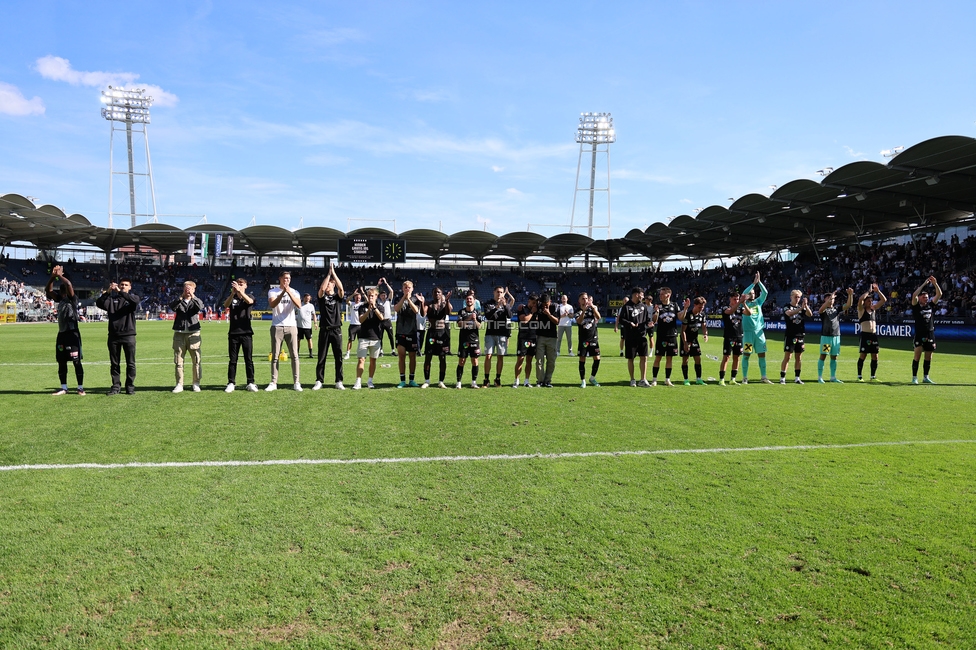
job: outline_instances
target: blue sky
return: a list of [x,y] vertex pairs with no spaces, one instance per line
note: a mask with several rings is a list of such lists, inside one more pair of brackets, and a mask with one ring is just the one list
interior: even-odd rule
[[[635,3],[76,3],[8,0],[3,5],[4,47],[0,55],[0,193],[21,192],[106,225],[109,125],[99,115],[99,92],[108,83],[150,85],[157,101],[149,131],[159,213],[206,215],[209,222],[243,227],[251,220],[295,229],[300,222],[345,230],[365,226],[443,229],[446,232],[486,228],[498,234],[526,229],[528,224],[568,224],[579,148],[573,140],[580,111],[610,111],[615,120],[618,142],[612,146],[612,235],[944,134],[976,136],[976,60],[966,30],[976,23],[973,2],[635,2]],[[186,228],[195,218],[160,219]],[[540,225],[532,229],[550,235],[561,230]]]

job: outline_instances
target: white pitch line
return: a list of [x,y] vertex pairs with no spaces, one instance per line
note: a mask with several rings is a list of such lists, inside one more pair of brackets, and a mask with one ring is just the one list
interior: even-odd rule
[[95,469],[175,468],[218,467],[251,467],[293,465],[353,465],[488,461],[499,460],[560,459],[690,454],[714,454],[746,452],[830,450],[872,447],[961,444],[976,443],[975,440],[942,440],[888,441],[839,444],[749,447],[745,448],[713,448],[580,452],[520,454],[514,455],[503,454],[495,455],[344,459],[286,459],[251,461],[195,461],[56,464],[32,464],[0,466],[0,471]]

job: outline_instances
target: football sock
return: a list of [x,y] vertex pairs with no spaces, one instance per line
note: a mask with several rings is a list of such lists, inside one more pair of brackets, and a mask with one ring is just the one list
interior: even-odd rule
[[830,368],[830,374],[832,378],[836,378],[837,362],[837,357],[831,357],[829,366]]
[[919,365],[919,361],[917,360],[913,360],[912,365],[912,375],[913,377],[917,377]]
[[695,364],[695,369],[696,377],[697,379],[701,379],[702,375],[702,364],[698,363]]
[[767,375],[766,365],[766,361],[765,357],[759,357],[758,362],[760,369],[761,377],[765,378]]
[[872,360],[870,364],[871,376],[874,377],[876,376],[878,365],[878,361],[876,360]]
[[751,355],[744,355],[741,362],[742,366],[742,374],[744,378],[748,378],[749,367],[750,363]]
[[923,363],[923,375],[928,378],[930,370],[931,366],[931,360],[924,360]]

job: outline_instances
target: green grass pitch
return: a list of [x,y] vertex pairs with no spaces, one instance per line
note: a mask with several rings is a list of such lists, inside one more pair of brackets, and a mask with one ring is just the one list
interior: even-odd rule
[[[838,373],[845,385],[816,385],[816,345],[809,345],[803,377],[807,384],[632,389],[612,331],[603,329],[602,387],[579,388],[576,358],[559,357],[553,389],[511,389],[513,357],[505,358],[504,388],[484,390],[454,390],[396,390],[396,358],[382,357],[377,390],[335,391],[329,359],[326,388],[313,393],[314,361],[302,359],[303,392],[222,393],[226,380],[226,324],[204,323],[204,392],[174,395],[170,323],[139,323],[137,395],[110,397],[104,324],[83,324],[87,396],[50,396],[57,387],[53,325],[0,325],[0,622],[0,648],[387,647],[961,648],[976,644],[976,414],[973,345],[941,343],[932,370],[935,386],[911,386],[909,344],[883,342],[878,384],[855,384],[856,342],[845,339]],[[539,454],[534,458],[420,461],[408,463],[30,470],[10,467],[30,464],[319,459],[384,459]],[[258,383],[269,381],[267,322],[255,335]],[[552,457],[546,454],[724,449],[749,451]],[[782,339],[770,341],[770,376],[778,381]],[[718,362],[705,358],[705,376],[718,377]],[[720,337],[705,345],[707,355],[720,355]],[[347,361],[346,384],[353,382],[355,363]]]

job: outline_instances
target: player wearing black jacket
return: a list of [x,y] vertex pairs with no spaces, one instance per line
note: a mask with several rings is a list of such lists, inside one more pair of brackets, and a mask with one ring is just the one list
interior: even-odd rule
[[142,299],[132,293],[132,281],[124,277],[118,283],[114,282],[96,299],[96,306],[108,313],[108,346],[112,384],[109,395],[118,395],[121,390],[120,362],[122,352],[125,356],[126,368],[125,391],[127,395],[135,394],[136,362],[136,328],[135,313]]

